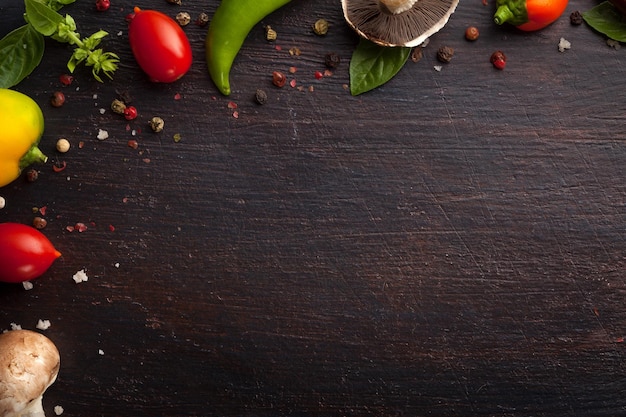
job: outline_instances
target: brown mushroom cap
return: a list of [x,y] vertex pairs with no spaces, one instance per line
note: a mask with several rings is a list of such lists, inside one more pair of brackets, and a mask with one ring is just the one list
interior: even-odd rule
[[13,330],[0,335],[0,416],[7,417],[20,416],[24,410],[41,408],[41,399],[44,392],[56,379],[60,365],[60,356],[56,347],[48,338],[37,332],[26,330]]
[[[458,0],[408,0],[404,1],[374,0],[342,0],[344,17],[350,26],[361,36],[383,46],[402,46],[411,47],[419,45],[445,25],[458,4]],[[397,3],[405,3],[411,8],[395,13],[384,3],[393,3],[395,8]],[[404,9],[398,5],[398,10]]]

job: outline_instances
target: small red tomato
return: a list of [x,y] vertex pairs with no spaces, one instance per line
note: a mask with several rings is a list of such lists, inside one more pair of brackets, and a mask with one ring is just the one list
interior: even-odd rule
[[192,62],[192,55],[190,43],[185,33],[177,22],[168,16],[160,12],[152,10],[142,10],[135,6],[134,11],[134,17],[130,20],[128,33],[130,45],[134,56],[139,65],[152,81],[169,83],[178,80],[189,70]]
[[41,276],[61,254],[43,234],[33,227],[17,223],[0,223],[0,282],[17,283],[30,280]]

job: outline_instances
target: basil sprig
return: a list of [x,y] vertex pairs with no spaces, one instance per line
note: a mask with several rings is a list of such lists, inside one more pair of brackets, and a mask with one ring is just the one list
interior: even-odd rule
[[44,37],[50,37],[57,41],[74,45],[75,49],[67,64],[69,72],[74,72],[76,66],[82,63],[92,68],[92,74],[97,81],[102,82],[101,72],[110,79],[117,68],[119,58],[116,54],[96,48],[108,33],[101,30],[84,39],[76,31],[76,24],[73,18],[68,15],[63,16],[57,12],[63,6],[74,2],[76,0],[25,0],[25,12],[24,16],[27,23],[11,32],[0,40],[0,88],[9,88],[15,86],[31,73],[41,63],[45,46]]
[[355,96],[371,90],[385,83],[395,76],[406,63],[411,52],[412,48],[406,47],[386,47],[380,46],[368,40],[361,38],[352,56],[349,69],[350,77],[350,90],[352,95]]
[[623,18],[622,14],[618,11],[616,7],[608,1],[604,1],[591,9],[583,13],[583,18],[587,24],[597,31],[605,35],[614,40],[621,42],[626,42],[626,23]]

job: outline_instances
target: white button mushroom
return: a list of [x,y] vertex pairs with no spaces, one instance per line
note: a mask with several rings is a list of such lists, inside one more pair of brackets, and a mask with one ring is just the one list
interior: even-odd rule
[[383,46],[399,46],[412,47],[420,45],[429,37],[438,31],[445,25],[458,4],[458,0],[342,0],[342,5],[344,17],[348,24],[362,37]]
[[45,417],[42,402],[43,393],[56,379],[60,365],[60,355],[55,345],[48,338],[37,332],[26,330],[12,330],[0,335],[0,417]]

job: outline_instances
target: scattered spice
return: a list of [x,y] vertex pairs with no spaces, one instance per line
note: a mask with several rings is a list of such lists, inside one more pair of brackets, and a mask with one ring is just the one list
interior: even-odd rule
[[479,35],[479,29],[473,26],[471,26],[466,29],[465,34],[465,38],[470,41],[474,41],[478,39]]
[[327,34],[329,27],[329,22],[324,19],[319,19],[314,23],[313,28],[313,30],[316,35],[323,36]]
[[133,149],[137,149],[138,148],[138,144],[137,140],[129,140],[127,143],[128,146]]
[[278,71],[274,71],[272,75],[272,82],[275,86],[279,87],[283,87],[285,85],[286,81],[286,77],[283,73]]
[[315,71],[314,75],[315,79],[319,80],[323,78],[324,76],[324,74],[320,71]]
[[448,63],[451,61],[454,54],[454,49],[451,47],[447,46],[443,46],[438,49],[437,54],[437,60],[443,63]]
[[180,5],[182,4],[182,0],[167,0],[167,1],[169,4]]
[[189,13],[187,12],[178,12],[175,18],[178,23],[180,26],[184,26],[188,25],[191,21],[191,17]]
[[290,68],[289,66],[289,73],[291,74],[295,74],[297,72],[297,68],[295,66],[291,66]]
[[411,61],[415,63],[420,61],[423,57],[423,48],[420,44],[420,46],[414,48],[412,52],[411,53]]
[[65,170],[67,166],[67,163],[64,161],[60,162],[58,162],[53,165],[52,168],[55,173],[57,173],[61,172]]
[[209,23],[210,19],[209,15],[207,13],[203,12],[201,12],[195,22],[196,25],[203,27],[207,25]]
[[608,38],[606,42],[608,46],[616,50],[619,50],[621,47],[621,45],[619,41],[609,38]]
[[506,58],[505,54],[501,51],[498,50],[493,53],[490,57],[490,61],[494,67],[500,70],[504,70],[506,63]]
[[65,102],[65,96],[62,92],[58,91],[55,91],[52,96],[50,101],[52,106],[55,107],[62,107]]
[[182,139],[182,137],[180,133],[177,133],[173,135],[173,139],[175,143],[177,143],[181,141]]
[[267,102],[268,98],[267,94],[264,90],[260,89],[257,89],[255,93],[255,100],[258,104],[263,105]]
[[297,83],[295,79],[292,79],[289,84],[290,84],[291,87],[294,88],[296,87]]
[[324,62],[326,67],[330,69],[334,69],[338,67],[341,61],[340,56],[336,53],[332,52],[325,54],[325,57]]
[[164,120],[160,117],[154,116],[156,117],[151,118],[149,122],[149,125],[153,131],[157,133],[162,131],[164,127]]
[[68,74],[63,74],[59,76],[59,80],[60,82],[63,86],[67,86],[71,85],[74,79],[74,78],[72,75]]
[[577,26],[582,24],[584,20],[583,19],[582,13],[580,11],[576,10],[570,14],[570,23],[573,25]]
[[42,229],[46,227],[47,225],[47,221],[43,218],[39,216],[35,216],[33,220],[33,226],[37,229]]
[[268,26],[265,26],[265,30],[266,40],[269,41],[275,41],[277,38],[277,33],[270,25],[266,25]]
[[96,0],[95,5],[97,10],[101,12],[107,11],[110,7],[110,0]]
[[126,105],[123,101],[118,99],[114,99],[111,104],[111,108],[114,113],[119,114],[124,114],[124,110],[126,109]]
[[300,56],[301,54],[301,50],[297,47],[293,47],[289,49],[289,54],[293,56]]
[[25,174],[26,178],[27,181],[32,183],[33,182],[37,181],[39,173],[36,169],[30,168],[32,169],[28,169]]
[[57,151],[61,153],[65,153],[69,151],[70,147],[71,146],[69,141],[68,140],[64,138],[60,138],[56,143],[56,147]]
[[133,120],[137,118],[138,114],[137,109],[133,106],[129,106],[125,108],[123,113],[126,120]]

